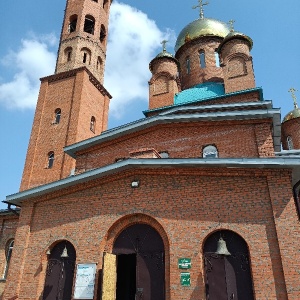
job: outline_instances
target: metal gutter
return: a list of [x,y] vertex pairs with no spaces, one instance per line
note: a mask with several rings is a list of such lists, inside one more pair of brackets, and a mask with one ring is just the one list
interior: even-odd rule
[[5,202],[13,205],[20,206],[22,201],[56,191],[80,184],[109,175],[132,169],[159,168],[221,168],[238,168],[242,169],[247,168],[272,169],[296,169],[296,171],[300,171],[300,160],[293,158],[251,158],[227,159],[223,158],[211,159],[198,158],[192,159],[128,159],[106,166],[73,176],[54,182],[14,194],[7,196]]

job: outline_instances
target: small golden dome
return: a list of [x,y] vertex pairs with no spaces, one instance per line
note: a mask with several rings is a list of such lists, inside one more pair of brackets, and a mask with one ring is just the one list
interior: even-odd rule
[[179,68],[179,63],[177,59],[170,53],[168,52],[165,49],[157,55],[149,64],[149,68],[152,73],[153,62],[158,59],[164,58],[168,58],[173,60],[177,65]]
[[200,18],[187,25],[180,33],[177,39],[175,47],[175,53],[182,46],[187,42],[190,40],[193,40],[199,37],[204,36],[214,36],[224,38],[230,33],[230,29],[228,25],[225,23],[218,20],[213,19],[209,18]]
[[234,31],[230,31],[230,32],[224,39],[221,45],[220,46],[221,49],[222,45],[228,41],[236,38],[244,39],[244,40],[248,41],[250,49],[251,50],[253,46],[253,40],[248,36],[240,32]]
[[295,107],[294,110],[290,111],[284,118],[282,122],[283,123],[285,122],[293,119],[300,118],[300,109],[297,107]]

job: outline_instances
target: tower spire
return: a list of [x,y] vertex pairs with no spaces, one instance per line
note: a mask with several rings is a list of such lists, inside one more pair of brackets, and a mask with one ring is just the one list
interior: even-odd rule
[[289,89],[289,91],[291,94],[294,104],[294,108],[297,109],[298,109],[297,98],[295,92],[297,91],[296,89],[292,87],[292,88]]
[[198,0],[198,2],[199,4],[192,7],[194,9],[195,9],[199,8],[200,10],[200,19],[203,19],[204,17],[204,6],[209,4],[209,2],[208,1],[204,3],[203,4],[203,0]]

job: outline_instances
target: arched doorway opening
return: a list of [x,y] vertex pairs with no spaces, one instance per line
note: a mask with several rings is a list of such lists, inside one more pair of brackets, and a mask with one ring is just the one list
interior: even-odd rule
[[[113,293],[116,300],[165,300],[165,252],[163,240],[159,233],[152,227],[146,224],[135,224],[126,228],[119,234],[114,243],[112,254],[104,255],[108,257],[114,255],[114,263],[110,263],[109,272],[111,272],[111,266],[115,264],[116,280],[116,289]],[[103,295],[102,299],[106,299],[106,291],[105,282],[103,282]],[[106,261],[104,256],[104,278],[106,278]]]
[[47,267],[46,274],[45,284],[43,294],[43,300],[70,300],[72,296],[72,292],[74,273],[75,264],[76,258],[76,253],[75,249],[71,243],[67,241],[61,241],[52,248],[49,255]]
[[[210,300],[254,300],[253,292],[251,270],[248,247],[244,239],[235,233],[229,230],[221,230],[216,232],[215,232],[208,237],[204,245],[205,278],[206,288],[206,298]],[[218,250],[222,244],[223,250],[226,243],[228,254],[219,254],[223,251],[218,251]],[[219,243],[222,239],[225,243]]]

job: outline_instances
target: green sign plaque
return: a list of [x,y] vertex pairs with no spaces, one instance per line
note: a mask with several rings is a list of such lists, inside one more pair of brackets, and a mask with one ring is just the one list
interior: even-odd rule
[[191,267],[191,258],[179,258],[178,261],[178,265],[179,269],[190,269]]
[[185,273],[181,273],[180,276],[181,285],[184,286],[190,286],[191,284],[190,277],[190,273],[188,272],[183,272]]

